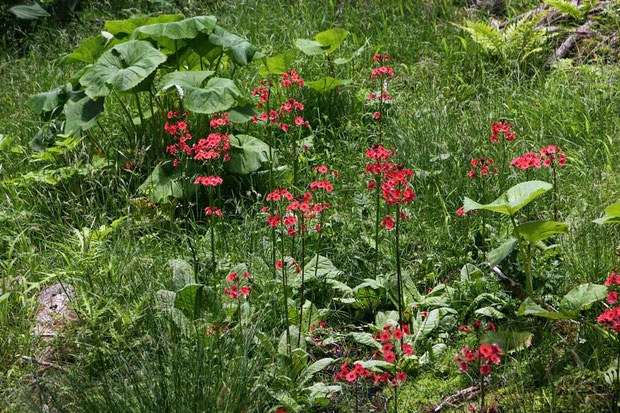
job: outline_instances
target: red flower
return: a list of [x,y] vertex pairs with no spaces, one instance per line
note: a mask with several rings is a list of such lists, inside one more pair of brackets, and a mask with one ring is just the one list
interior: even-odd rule
[[233,272],[231,272],[227,277],[227,281],[229,282],[233,282],[238,280],[238,276],[237,273]]
[[608,303],[613,305],[614,304],[618,301],[618,293],[615,291],[611,291],[613,292],[609,292],[606,298],[606,299]]
[[347,373],[345,377],[348,382],[352,382],[356,380],[357,376],[355,372],[353,371],[349,371],[351,372]]
[[393,229],[395,224],[394,223],[393,218],[389,215],[382,220],[381,225],[389,230]]
[[384,330],[380,335],[380,341],[386,343],[384,342],[388,342],[390,340],[391,336],[390,332],[388,330]]
[[275,265],[276,269],[281,269],[283,268],[283,264],[282,260],[278,260]]
[[406,343],[403,343],[402,348],[403,353],[409,356],[412,356],[413,352],[413,350],[412,346]]
[[384,352],[382,356],[386,362],[391,363],[393,363],[395,360],[395,353],[391,351],[387,352]]
[[381,117],[381,116],[380,112],[374,112],[373,116],[375,120],[376,119],[380,119]]
[[245,287],[241,287],[240,291],[243,296],[246,297],[249,295],[252,290],[252,287],[250,286],[243,286]]
[[403,331],[401,329],[397,328],[393,330],[393,337],[398,340],[402,339],[403,335]]
[[211,176],[207,177],[203,176],[198,176],[194,182],[194,184],[201,184],[207,186],[216,186],[222,183],[224,181],[218,176]]
[[490,366],[487,364],[482,364],[480,368],[480,373],[484,375],[486,375],[490,374]]
[[396,375],[396,379],[401,382],[403,383],[405,382],[407,377],[405,372],[398,372]]
[[492,133],[490,138],[491,142],[498,143],[500,142],[500,135],[503,134],[505,139],[509,141],[513,141],[515,137],[514,131],[514,127],[511,123],[506,123],[502,118],[497,122],[492,122]]

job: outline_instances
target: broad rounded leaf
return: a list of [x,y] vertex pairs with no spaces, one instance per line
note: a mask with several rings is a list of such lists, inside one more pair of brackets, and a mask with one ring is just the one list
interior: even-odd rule
[[326,53],[330,54],[338,48],[346,38],[348,35],[348,31],[344,29],[340,28],[335,28],[333,29],[327,30],[319,33],[315,36],[315,40],[324,47],[328,47]]
[[209,36],[209,41],[213,44],[222,48],[227,55],[232,59],[234,63],[241,66],[249,64],[252,60],[257,50],[255,46],[250,43],[245,39],[231,33],[219,26],[216,26],[212,33]]
[[320,93],[325,93],[339,86],[345,85],[351,82],[347,80],[342,81],[328,76],[314,81],[310,81],[305,83],[305,85],[316,91]]
[[602,217],[593,221],[595,223],[600,225],[607,224],[620,223],[620,200],[615,203],[609,206],[605,210],[605,215]]
[[605,298],[607,294],[607,286],[601,285],[586,283],[575,288],[565,295],[561,301],[559,310],[562,312],[575,312],[588,309],[594,302],[599,301]]
[[46,10],[42,8],[40,4],[36,2],[29,3],[23,3],[12,7],[8,9],[8,13],[11,13],[19,19],[26,20],[36,20],[40,18],[49,17],[50,15]]
[[50,91],[37,94],[29,98],[25,103],[27,107],[35,113],[39,115],[52,111],[62,104],[65,99],[63,96],[68,90],[71,90],[71,86],[70,84],[64,85]]
[[306,369],[302,374],[302,378],[301,383],[303,383],[312,378],[315,374],[324,369],[333,363],[335,359],[327,357],[329,358],[323,358],[318,360],[310,365]]
[[546,239],[555,234],[568,234],[568,224],[552,221],[533,221],[518,226],[515,230],[515,236],[520,237],[527,241],[528,243],[533,244]]
[[195,317],[201,312],[204,305],[204,299],[203,292],[204,286],[200,284],[188,284],[178,291],[177,292],[174,301],[174,307],[180,310],[189,317]]
[[502,330],[495,332],[488,332],[483,335],[482,340],[483,343],[490,344],[496,343],[504,352],[517,351],[521,350],[530,346],[533,334],[527,331]]
[[130,35],[139,27],[162,23],[174,22],[179,21],[184,19],[184,15],[180,14],[173,15],[162,15],[155,17],[142,17],[130,19],[105,21],[105,30],[115,37],[120,38]]
[[336,278],[342,275],[342,271],[336,268],[334,264],[326,257],[319,255],[315,255],[306,265],[304,269],[306,280],[316,279],[321,280],[332,278]]
[[118,43],[118,40],[110,40],[101,35],[100,35],[87,38],[70,54],[63,59],[63,63],[73,63],[84,62],[90,64],[96,63],[96,61],[106,49]]
[[213,16],[197,16],[178,21],[154,24],[138,27],[131,35],[131,39],[146,38],[174,40],[192,39],[196,37],[199,33],[212,31],[215,28],[217,19]]
[[179,290],[186,286],[186,285],[194,283],[195,276],[194,275],[194,271],[192,267],[187,261],[180,259],[171,259],[169,262],[173,272],[173,277],[172,282],[175,289]]
[[552,187],[550,183],[539,181],[528,181],[515,185],[509,189],[493,202],[485,205],[476,202],[466,197],[464,200],[464,208],[465,212],[482,209],[489,210],[505,214],[511,216],[527,205],[537,197],[549,191]]
[[67,101],[64,108],[65,117],[66,121],[64,129],[65,133],[71,135],[78,135],[83,131],[95,125],[96,125],[98,116],[104,111],[104,98],[91,99],[82,92],[82,93],[77,94]]
[[297,39],[295,42],[295,46],[305,54],[310,56],[317,55],[321,55],[327,52],[330,46],[324,46],[318,42],[306,39]]
[[499,311],[493,307],[489,306],[475,310],[477,311],[473,312],[477,315],[481,316],[485,316],[489,318],[496,319],[500,319],[505,318],[504,314]]
[[216,72],[208,70],[210,71],[177,71],[169,73],[163,76],[159,82],[157,88],[163,92],[172,87],[180,87],[182,96],[182,88],[191,87],[200,88],[207,78]]
[[269,165],[271,161],[269,151],[269,146],[261,140],[248,135],[233,135],[230,141],[230,149],[228,152],[230,159],[225,165],[227,171],[236,174],[248,174],[259,170]]
[[[161,203],[169,201],[169,198],[176,198],[180,199],[186,196],[187,197],[194,195],[196,187],[189,181],[182,179],[184,174],[181,167],[175,168],[171,162],[166,162],[156,166],[152,172],[142,185],[138,189],[139,192],[146,195],[152,203]],[[188,177],[193,174],[186,172]]]
[[103,54],[97,61],[82,77],[79,81],[85,86],[87,95],[93,98],[104,96],[110,93],[110,88],[123,92],[128,91],[137,86],[158,68],[160,64],[166,61],[166,56],[152,46],[148,41],[130,41],[119,44]]
[[284,73],[289,70],[291,66],[294,61],[297,54],[297,49],[289,49],[289,50],[281,54],[265,58],[261,64],[259,70],[259,74],[264,76],[270,74],[280,74]]
[[379,349],[382,345],[376,340],[375,340],[373,335],[369,333],[363,332],[352,332],[348,334],[358,343]]
[[183,88],[183,102],[186,108],[191,112],[206,114],[210,114],[227,110],[234,105],[241,94],[233,80],[224,78],[211,78],[208,82],[205,88],[200,88],[187,86]]
[[495,266],[500,263],[513,252],[515,248],[518,244],[518,240],[514,238],[510,238],[510,239],[501,244],[500,246],[488,252],[487,257],[487,261],[490,266]]
[[563,312],[555,312],[546,310],[535,302],[528,296],[521,304],[518,311],[518,315],[522,316],[525,315],[531,315],[545,318],[554,319],[571,319],[573,314],[567,314]]
[[229,117],[230,123],[244,123],[252,120],[254,116],[259,114],[254,108],[254,106],[250,103],[245,104],[247,105],[241,106],[236,106],[228,110]]

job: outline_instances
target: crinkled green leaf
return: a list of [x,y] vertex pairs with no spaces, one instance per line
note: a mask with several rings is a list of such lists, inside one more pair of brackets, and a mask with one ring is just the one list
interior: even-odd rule
[[560,303],[559,310],[562,312],[576,312],[588,309],[592,304],[605,298],[607,294],[607,286],[601,285],[586,283],[574,288],[564,296]]
[[[173,87],[180,87],[181,89],[189,87],[200,88],[207,78],[216,72],[208,70],[206,71],[175,71],[164,75],[158,83],[157,88],[159,91],[164,92]],[[182,91],[179,95],[183,95]]]
[[176,14],[172,15],[162,15],[154,17],[142,17],[130,19],[106,21],[104,28],[107,32],[111,33],[114,37],[121,38],[130,35],[139,27],[163,23],[176,22],[184,19],[184,15],[180,14]]
[[485,205],[476,202],[466,197],[464,201],[465,212],[484,209],[502,213],[511,216],[527,205],[537,197],[552,189],[552,185],[546,182],[540,181],[529,181],[515,185],[509,189],[493,202]]
[[533,334],[530,332],[526,331],[504,330],[502,329],[496,332],[488,331],[482,337],[482,342],[488,344],[497,344],[504,352],[517,351],[530,347]]
[[237,99],[241,97],[241,93],[237,87],[233,80],[224,78],[211,78],[208,82],[205,88],[200,88],[187,86],[182,88],[184,93],[182,98],[185,106],[190,112],[194,113],[211,114],[227,110],[236,104]]
[[568,234],[568,224],[552,221],[533,221],[517,226],[515,230],[515,236],[520,237],[529,243],[533,244],[546,239],[555,234]]
[[487,255],[487,260],[490,266],[496,266],[512,253],[518,244],[518,240],[515,238],[510,238],[498,247],[490,251]]
[[217,19],[213,16],[198,16],[176,21],[152,24],[139,27],[135,29],[131,36],[132,39],[148,38],[152,38],[156,40],[162,39],[171,40],[176,40],[193,39],[200,33],[207,33],[215,28]]
[[191,265],[187,261],[180,259],[171,259],[169,262],[170,267],[172,268],[173,274],[172,282],[175,289],[180,290],[185,286],[189,284],[195,283],[194,271]]
[[104,52],[108,48],[117,44],[118,44],[118,40],[111,40],[107,39],[101,35],[90,37],[82,41],[80,45],[70,54],[63,59],[63,63],[79,63],[84,62],[90,64],[94,64],[97,60]]
[[257,50],[255,46],[250,43],[245,39],[229,32],[217,25],[209,37],[209,41],[213,44],[222,48],[225,53],[230,57],[235,64],[242,66],[249,64],[252,60]]
[[330,47],[328,46],[324,46],[318,42],[306,39],[297,39],[295,42],[295,46],[305,54],[311,56],[316,55],[320,55],[325,54]]
[[325,93],[337,87],[345,85],[351,82],[348,80],[339,80],[328,76],[314,81],[310,81],[305,83],[305,85],[316,91],[320,93]]
[[323,256],[316,255],[305,265],[305,276],[307,280],[314,279],[320,280],[330,278],[337,278],[342,274],[328,258]]
[[134,40],[119,44],[105,52],[89,70],[80,79],[81,84],[86,88],[86,94],[92,98],[109,95],[111,88],[123,92],[128,91],[137,86],[157,69],[160,64],[166,61],[166,56],[152,46],[149,42]]
[[44,9],[43,9],[39,3],[35,1],[31,2],[27,2],[13,6],[6,11],[12,14],[19,19],[24,20],[36,20],[40,18],[48,17],[51,15]]
[[334,28],[319,33],[315,36],[315,40],[324,47],[328,47],[327,54],[329,54],[336,50],[343,42],[347,38],[348,34],[347,30],[340,28]]
[[97,124],[97,119],[104,109],[104,98],[91,99],[82,92],[73,96],[65,105],[64,112],[66,121],[65,123],[64,132],[69,135],[78,135],[83,131]]
[[230,140],[230,148],[228,152],[230,159],[225,165],[226,170],[231,173],[238,174],[248,174],[262,169],[270,164],[269,147],[266,143],[258,139],[248,135],[233,135]]
[[595,223],[600,224],[598,225],[620,223],[620,200],[615,203],[609,206],[605,210],[605,215],[602,217],[593,221]]
[[292,64],[295,60],[297,53],[297,49],[290,49],[283,53],[269,57],[265,58],[261,64],[259,70],[259,74],[263,76],[270,74],[280,74],[284,73],[290,69]]

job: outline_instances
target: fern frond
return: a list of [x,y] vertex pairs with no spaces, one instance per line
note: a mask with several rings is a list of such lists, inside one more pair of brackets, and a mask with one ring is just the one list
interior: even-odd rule
[[497,54],[501,54],[504,43],[502,36],[497,29],[484,22],[476,22],[466,21],[467,26],[461,27],[471,35],[472,39],[488,51]]
[[564,14],[567,14],[575,19],[579,20],[584,17],[583,11],[576,6],[568,2],[560,0],[545,0],[544,3],[549,6],[554,8]]

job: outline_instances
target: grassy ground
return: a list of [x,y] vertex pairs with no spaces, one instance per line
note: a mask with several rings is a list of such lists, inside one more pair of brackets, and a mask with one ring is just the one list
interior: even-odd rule
[[[467,15],[461,2],[352,1],[342,2],[245,1],[189,2],[171,8],[188,15],[215,15],[221,25],[246,38],[268,55],[291,49],[296,38],[311,38],[321,30],[342,26],[352,34],[336,56],[349,56],[364,45],[363,51],[350,63],[335,67],[336,78],[353,80],[350,86],[326,95],[304,92],[303,98],[315,138],[310,165],[326,164],[340,171],[323,243],[310,239],[309,249],[328,257],[341,272],[340,281],[352,288],[373,275],[373,200],[365,189],[363,152],[378,139],[397,151],[398,160],[415,171],[416,200],[402,238],[402,256],[408,298],[445,284],[450,291],[441,307],[455,310],[416,349],[417,360],[408,367],[408,381],[399,392],[399,411],[429,411],[431,405],[469,385],[469,379],[455,368],[454,355],[467,341],[457,328],[479,317],[473,310],[492,304],[504,315],[494,321],[500,331],[530,331],[534,337],[527,347],[506,354],[486,396],[506,411],[549,412],[611,411],[613,388],[604,374],[613,362],[617,343],[594,325],[602,303],[583,314],[578,323],[515,316],[520,301],[510,296],[492,273],[486,271],[477,282],[463,282],[460,269],[467,264],[483,265],[483,251],[498,245],[511,233],[510,220],[488,214],[488,247],[481,246],[479,215],[456,216],[465,196],[480,200],[480,187],[467,176],[470,158],[488,156],[508,163],[512,157],[552,144],[561,146],[568,159],[559,176],[559,219],[569,224],[569,235],[555,238],[559,251],[539,254],[534,261],[536,293],[554,306],[568,290],[584,282],[602,283],[617,262],[618,228],[593,225],[605,207],[619,198],[620,114],[617,66],[601,65],[544,69],[539,61],[501,61],[483,52],[456,24]],[[209,279],[210,235],[204,216],[191,221],[141,213],[128,202],[155,164],[167,155],[132,146],[123,140],[120,105],[109,100],[102,124],[84,142],[54,161],[36,158],[28,143],[42,124],[23,104],[29,96],[62,85],[79,66],[63,66],[59,59],[102,28],[88,19],[124,18],[146,8],[125,9],[111,5],[85,5],[77,20],[63,27],[37,28],[15,43],[4,44],[0,66],[0,268],[2,291],[13,293],[0,303],[0,410],[13,411],[101,411],[271,411],[304,399],[297,363],[283,360],[276,350],[283,330],[277,283],[271,277],[269,232],[259,212],[262,203],[255,194],[264,190],[242,178],[230,191],[216,242],[222,279],[233,265],[246,262],[255,279],[252,303],[242,310],[245,328],[233,328],[227,339],[215,341],[200,328],[158,309],[157,291],[174,289],[170,259],[185,259],[198,269],[198,276],[215,289],[221,285]],[[370,357],[372,350],[351,341],[348,332],[369,330],[377,312],[395,310],[394,301],[384,300],[372,308],[342,306],[332,300],[338,293],[318,285],[306,293],[327,320],[327,348],[307,348],[306,359]],[[55,343],[57,369],[43,369],[19,358],[35,354],[41,343],[31,337],[37,292],[45,285],[61,281],[73,285],[78,319]],[[378,128],[356,93],[367,85],[370,59],[375,52],[388,53],[397,76],[391,86],[395,99]],[[324,408],[299,407],[305,411],[368,411],[395,408],[390,391],[345,386]],[[502,177],[490,181],[485,201],[495,199],[502,190],[527,179],[552,180],[549,169],[531,171],[502,170]],[[505,157],[489,140],[492,122],[502,118],[514,123],[516,136]],[[299,56],[294,66],[306,80],[326,76],[330,70],[324,59]],[[381,250],[381,272],[393,280],[396,269],[390,233],[384,232]],[[519,219],[551,219],[551,197],[548,193],[519,215]],[[79,172],[54,184],[45,183],[38,171],[80,166]],[[513,254],[501,267],[506,274],[522,283],[521,260]],[[84,241],[85,234],[125,217],[102,241]],[[249,91],[259,79],[256,64],[242,70],[237,79]],[[113,167],[97,167],[95,143],[104,148]],[[509,15],[519,14],[529,3],[507,2]],[[333,384],[332,371],[315,376],[315,380]],[[137,161],[133,172],[122,171],[123,162]],[[426,301],[419,310],[437,309],[438,304]],[[217,321],[234,326],[230,315]],[[426,352],[441,343],[441,351]]]

